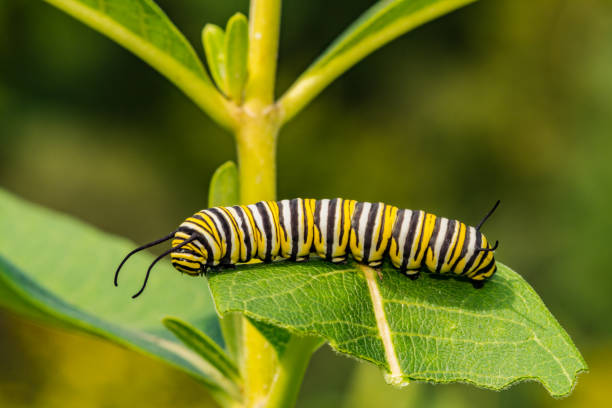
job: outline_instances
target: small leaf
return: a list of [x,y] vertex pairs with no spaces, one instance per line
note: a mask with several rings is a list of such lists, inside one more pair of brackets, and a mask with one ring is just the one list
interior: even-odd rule
[[238,170],[234,162],[228,161],[217,168],[211,179],[209,191],[208,202],[209,207],[222,206],[231,206],[239,204],[239,181]]
[[266,339],[275,349],[279,357],[283,357],[282,356],[292,336],[290,332],[273,325],[257,320],[253,319],[249,319],[253,325]]
[[377,2],[343,32],[298,79],[282,97],[279,101],[283,114],[283,122],[288,121],[326,87],[330,83],[358,62],[377,49],[403,34],[425,23],[476,0],[382,0]]
[[202,40],[206,56],[209,69],[218,88],[226,95],[228,96],[226,58],[224,45],[225,43],[225,34],[223,29],[213,24],[206,24],[202,32]]
[[171,331],[184,343],[191,349],[199,354],[216,368],[231,381],[237,382],[241,381],[238,369],[234,363],[217,344],[208,336],[188,323],[177,318],[169,317],[165,317],[162,321],[165,326]]
[[428,274],[415,281],[409,280],[387,264],[383,268],[383,281],[379,281],[374,270],[351,262],[342,266],[313,259],[307,263],[278,262],[270,264],[247,265],[209,276],[209,284],[220,313],[241,311],[251,318],[298,333],[323,337],[338,351],[373,363],[386,369],[388,382],[401,385],[413,380],[443,383],[460,381],[491,389],[499,390],[521,380],[538,380],[555,398],[569,394],[575,384],[577,374],[588,369],[585,362],[567,334],[553,317],[533,290],[516,272],[498,262],[498,273],[478,291],[467,283],[455,279],[439,280]]
[[248,24],[247,19],[242,13],[237,13],[227,22],[225,41],[225,53],[227,60],[227,75],[228,91],[230,98],[240,104],[242,100],[244,88],[247,78],[248,35]]
[[87,0],[43,0],[58,8],[115,41],[145,61],[172,82],[206,112],[225,127],[233,127],[233,119],[230,115],[225,98],[216,91],[194,49],[161,9],[151,0],[101,0],[97,1]]
[[0,189],[0,306],[45,322],[93,334],[105,338],[129,348],[160,359],[188,373],[209,387],[221,401],[237,394],[236,386],[220,374],[216,369],[174,338],[159,322],[164,315],[173,314],[203,329],[210,338],[219,343],[223,344],[216,312],[204,280],[180,275],[166,261],[158,263],[145,292],[135,301],[130,297],[142,284],[144,274],[154,257],[145,251],[133,256],[125,265],[119,277],[119,287],[113,287],[113,276],[120,260],[137,245],[124,239],[101,232],[68,216],[28,203]]

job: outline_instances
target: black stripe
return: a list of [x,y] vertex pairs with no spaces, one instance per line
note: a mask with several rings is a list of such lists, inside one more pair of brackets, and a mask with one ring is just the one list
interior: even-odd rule
[[231,241],[231,234],[230,230],[231,226],[228,221],[223,215],[222,211],[217,208],[212,208],[208,211],[213,214],[217,217],[210,217],[213,218],[219,218],[219,222],[222,226],[225,236],[225,241],[227,246],[226,253],[221,260],[221,264],[228,264],[231,257],[231,253],[233,248]]
[[393,227],[391,236],[393,241],[394,239],[397,244],[397,251],[395,255],[395,256],[399,256],[400,244],[399,240],[400,238],[401,229],[404,218],[404,216],[407,211],[408,210],[399,210]]
[[363,204],[365,204],[361,202],[357,202],[355,207],[355,211],[351,220],[351,228],[354,232],[356,239],[356,247],[359,248],[360,237],[359,236],[359,220],[361,216],[362,210],[363,212]]
[[239,206],[233,206],[232,208],[236,210],[240,218],[241,223],[240,225],[242,229],[243,235],[243,241],[246,248],[246,253],[245,258],[242,262],[248,262],[251,258],[251,252],[252,248],[251,244],[252,232],[250,233],[249,223],[247,217],[245,216],[243,208]]
[[266,208],[267,204],[263,202],[259,202],[255,204],[255,205],[262,220],[265,234],[265,242],[266,248],[264,256],[262,260],[266,262],[271,262],[271,249],[272,241],[271,237],[273,232],[272,229],[272,223],[271,216],[268,212]]
[[219,207],[226,216],[230,221],[232,228],[236,235],[236,243],[238,246],[238,262],[242,257],[242,253],[243,247],[240,241],[240,234],[241,232],[236,219],[232,212],[231,212],[229,207]]
[[327,231],[326,255],[326,259],[330,261],[332,260],[332,252],[333,248],[335,219],[336,219],[335,214],[337,206],[337,199],[329,200],[328,209],[328,213],[326,221],[327,223],[326,227]]
[[299,230],[298,226],[299,212],[298,214],[299,199],[292,199],[290,202],[290,217],[292,236],[291,235],[292,246],[291,255],[291,259],[295,261],[297,258],[299,243],[298,244],[299,236]]
[[345,231],[344,233],[345,217],[345,212],[344,210],[345,202],[348,202],[348,200],[341,199],[337,199],[339,200],[340,212],[340,219],[339,228],[340,228],[338,241],[338,245],[341,246],[344,237]]
[[[416,252],[415,251],[415,256],[417,256],[421,250],[423,242],[423,239],[425,231],[426,221],[428,213],[422,211],[422,217],[421,228],[419,236],[419,240]],[[421,261],[425,258],[426,253],[426,249],[425,248],[425,253]],[[415,257],[415,261],[417,258]],[[421,263],[422,264],[418,266],[420,266],[423,264]]]
[[[459,262],[464,259],[467,254],[467,250],[471,236],[471,230],[470,228],[466,226],[465,233],[465,237],[463,242],[461,251],[459,256],[453,264],[451,268],[452,272],[456,272],[456,268]],[[461,274],[463,274],[463,271],[461,271]]]
[[[313,219],[314,228],[319,232],[319,236],[322,238],[321,229],[319,224],[320,222],[320,214],[321,210],[322,200],[316,200],[315,203],[315,209]],[[315,247],[316,249],[316,244]]]
[[[452,220],[447,220],[447,229],[444,240],[441,247],[440,254],[438,258],[438,263],[435,271],[439,273],[444,263],[445,258],[446,258],[451,241],[456,228],[456,221]],[[452,222],[452,227],[451,225]]]
[[474,270],[479,270],[482,264],[487,257],[488,254],[486,252],[482,251],[482,255],[479,261]]
[[196,261],[189,260],[182,258],[178,258],[176,259],[171,261],[172,265],[176,268],[178,269],[182,269],[191,271],[196,272],[200,271],[201,267],[199,268],[194,268],[179,264],[178,261],[184,261],[194,263],[199,263]]
[[206,267],[213,266],[214,262],[214,253],[211,248],[206,239],[202,239],[200,242],[206,251],[206,256],[207,260],[206,261]]
[[[474,263],[476,259],[480,254],[480,252],[475,250],[466,264],[461,274],[467,273],[471,267]],[[476,238],[475,249],[480,248],[482,240],[482,235],[483,234],[478,231],[476,231]]]
[[479,270],[477,269],[478,272],[473,275],[472,278],[486,273],[487,271],[491,269],[493,264],[495,264],[495,261],[494,256],[486,265]]
[[369,260],[369,254],[372,243],[374,225],[377,217],[377,213],[380,206],[379,202],[371,205],[366,225],[364,240],[364,250],[362,262],[367,263]]
[[[416,237],[417,225],[420,218],[422,216],[424,220],[426,214],[422,211],[413,211],[411,215],[409,227],[404,245],[404,248],[402,262],[402,270],[406,269],[408,264],[410,261],[411,250],[414,243]],[[422,240],[424,221],[420,223],[422,224],[420,240]],[[420,249],[420,241],[417,250],[415,254],[416,255]]]
[[379,251],[381,247],[384,233],[384,226],[386,218],[386,209],[387,205],[386,204],[382,204],[382,214],[379,232],[379,236],[378,237],[376,247],[376,251]]
[[[194,218],[200,220],[207,225],[209,224],[207,220],[204,219],[202,215],[199,214],[203,213],[207,210],[203,210],[199,212],[191,216],[193,217],[190,218]],[[210,234],[213,239],[220,246],[221,246],[221,242],[213,235],[215,234]],[[218,230],[216,223],[212,219],[213,224],[213,228],[214,228]],[[207,228],[201,227],[199,224],[198,227],[206,229]]]
[[[428,250],[431,249],[432,253],[432,255],[435,259],[435,242],[439,233],[441,219],[440,217],[436,217],[433,232],[426,249],[425,256],[426,258]],[[436,271],[432,271],[430,272],[434,272]]]

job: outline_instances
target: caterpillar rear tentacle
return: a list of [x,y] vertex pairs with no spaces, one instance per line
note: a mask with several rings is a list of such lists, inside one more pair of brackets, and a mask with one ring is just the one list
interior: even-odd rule
[[[293,200],[265,201],[245,206],[215,207],[199,211],[185,220],[173,234],[131,251],[116,270],[115,285],[119,271],[129,256],[140,250],[172,238],[171,249],[164,254],[171,254],[172,265],[179,271],[194,275],[213,272],[255,259],[270,262],[280,258],[299,262],[308,260],[311,252],[332,263],[345,263],[349,255],[356,261],[377,269],[381,279],[380,267],[386,257],[392,265],[412,280],[418,279],[421,270],[435,274],[464,277],[479,289],[497,270],[493,254],[498,242],[492,248],[479,229],[499,205],[499,200],[476,227],[421,211],[402,209],[382,203],[359,202],[340,198],[319,200],[298,198]],[[145,284],[135,297],[141,293],[147,283],[145,278]],[[147,278],[154,264],[160,257],[148,269]]]

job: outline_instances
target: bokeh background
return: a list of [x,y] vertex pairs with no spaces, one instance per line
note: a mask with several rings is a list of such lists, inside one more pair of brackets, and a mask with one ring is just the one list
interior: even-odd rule
[[[525,383],[499,393],[458,385],[415,384],[399,391],[385,385],[377,369],[335,354],[326,347],[316,353],[306,374],[297,407],[421,407],[604,406],[612,399],[612,344],[610,251],[612,180],[612,3],[606,0],[491,0],[477,3],[420,28],[376,52],[339,79],[281,131],[278,150],[278,197],[343,197],[391,203],[401,207],[427,209],[438,214],[476,223],[496,199],[503,200],[499,210],[486,226],[487,235],[501,241],[496,257],[519,272],[531,283],[583,353],[592,372],[582,375],[572,396],[554,401],[539,384]],[[41,1],[1,0],[0,11],[0,186],[29,200],[72,215],[109,232],[145,242],[173,228],[181,219],[206,205],[208,180],[217,166],[235,156],[232,137],[220,129],[160,75],[114,43]],[[0,407],[215,406],[203,389],[189,377],[162,364],[93,337],[38,325],[5,311],[0,311]],[[368,7],[373,1],[284,1],[278,89],[279,95],[343,28]],[[247,0],[157,0],[202,56],[199,32],[206,21],[223,25],[234,11],[247,12]]]

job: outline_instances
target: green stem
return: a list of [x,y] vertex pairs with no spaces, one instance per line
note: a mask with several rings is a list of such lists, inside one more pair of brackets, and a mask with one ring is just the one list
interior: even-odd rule
[[245,109],[255,113],[273,105],[278,47],[278,43],[280,28],[281,0],[251,0],[249,24],[248,80],[245,92]]
[[303,377],[311,356],[323,343],[320,338],[312,337],[301,337],[293,334],[282,356],[279,361],[278,369],[271,388],[266,406],[270,408],[292,407],[295,404]]
[[[273,116],[251,116],[245,115],[242,121],[242,125],[236,133],[239,168],[241,203],[248,204],[263,200],[274,200],[276,196],[276,177],[275,173],[276,147],[276,136],[279,129]],[[250,323],[246,317],[242,317],[241,338],[242,349],[239,354],[241,358],[240,365],[242,378],[244,379],[245,407],[265,407],[271,384],[278,368],[278,362],[274,348],[256,328]]]
[[[240,199],[242,203],[248,204],[263,200],[276,200],[276,139],[279,128],[274,100],[274,91],[280,20],[281,0],[251,0],[249,30],[248,77],[245,92],[245,101],[236,131],[236,136],[240,184]],[[244,381],[245,407],[266,407],[271,386],[279,369],[279,362],[274,348],[256,328],[243,316],[241,334],[241,348],[239,364]]]

